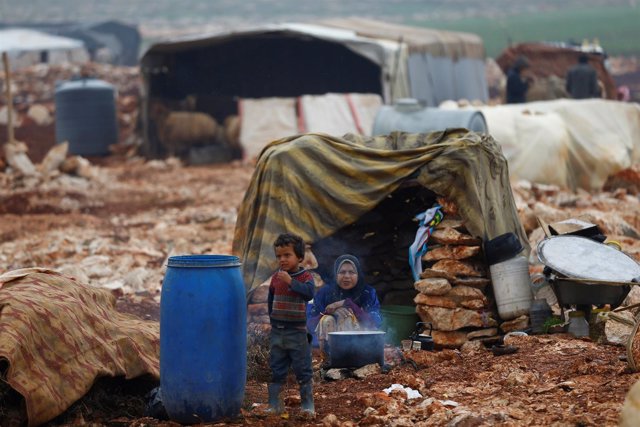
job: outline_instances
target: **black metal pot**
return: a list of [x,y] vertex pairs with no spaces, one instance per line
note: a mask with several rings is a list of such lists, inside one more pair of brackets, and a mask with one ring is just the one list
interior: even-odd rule
[[328,337],[331,367],[336,368],[358,368],[370,364],[377,363],[382,367],[384,364],[384,347],[385,331],[341,331],[339,332],[329,332]]
[[[413,341],[419,341],[421,344],[421,349],[430,351],[434,350],[434,341],[432,336],[432,332],[433,328],[431,323],[419,322],[416,325],[416,329],[411,337]],[[429,325],[430,330],[428,335],[420,333],[426,329],[425,325]]]

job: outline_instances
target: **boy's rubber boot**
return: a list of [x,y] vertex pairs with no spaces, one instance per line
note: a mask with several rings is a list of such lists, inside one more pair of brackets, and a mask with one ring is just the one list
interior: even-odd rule
[[284,405],[282,399],[281,400],[280,395],[282,388],[282,384],[278,383],[270,383],[268,386],[269,403],[269,407],[267,412],[275,414],[281,414],[284,410]]
[[302,414],[311,418],[315,417],[315,410],[313,396],[313,383],[314,382],[310,381],[300,386],[300,391]]

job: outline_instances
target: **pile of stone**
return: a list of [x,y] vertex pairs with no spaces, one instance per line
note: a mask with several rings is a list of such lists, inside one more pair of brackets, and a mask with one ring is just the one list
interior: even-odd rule
[[[133,143],[139,110],[139,67],[124,67],[93,63],[85,64],[61,64],[57,65],[39,64],[12,72],[11,77],[11,84],[13,100],[13,114],[12,121],[16,140],[26,142],[31,159],[37,162],[41,161],[48,150],[55,145],[55,107],[54,100],[55,90],[58,83],[82,76],[103,80],[113,85],[117,94],[116,105],[119,133],[119,142]],[[4,141],[8,121],[7,102],[3,90],[0,94],[0,142]],[[0,86],[3,86],[6,80],[4,73],[0,72]]]
[[491,288],[487,265],[483,258],[481,240],[469,235],[462,220],[448,216],[435,228],[428,241],[428,252],[422,257],[426,267],[413,287],[420,293],[414,298],[416,311],[423,322],[430,323],[433,327],[432,335],[436,346],[448,348],[458,348],[470,340],[491,338],[497,336],[497,317],[490,298]]

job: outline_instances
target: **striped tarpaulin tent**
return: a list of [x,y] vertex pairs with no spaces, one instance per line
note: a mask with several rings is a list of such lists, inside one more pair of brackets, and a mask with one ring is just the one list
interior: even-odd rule
[[348,134],[341,138],[322,134],[305,134],[273,141],[261,153],[251,182],[239,210],[232,251],[243,260],[243,275],[247,291],[253,290],[272,274],[276,266],[272,243],[281,232],[297,233],[311,244],[354,222],[377,205],[410,177],[423,186],[455,203],[470,233],[486,240],[514,230],[526,246],[528,241],[518,217],[510,185],[507,163],[499,146],[491,136],[469,132],[464,129],[451,129],[427,134],[411,134],[396,132],[386,136],[362,137]]

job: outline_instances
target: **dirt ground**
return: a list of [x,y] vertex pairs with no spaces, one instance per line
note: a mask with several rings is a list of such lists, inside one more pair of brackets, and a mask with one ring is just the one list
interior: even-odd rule
[[[159,293],[165,259],[173,253],[230,253],[236,213],[253,172],[253,165],[240,163],[189,168],[172,161],[147,161],[112,157],[95,166],[87,178],[60,175],[34,184],[5,173],[0,175],[0,272],[34,265],[84,273],[91,283],[111,288],[119,297],[117,308],[150,320],[159,320]],[[484,347],[428,352],[410,352],[403,356],[414,361],[402,363],[400,350],[389,348],[386,353],[389,372],[329,382],[321,378],[316,354],[315,398],[317,415],[314,420],[300,419],[295,381],[291,377],[286,390],[287,418],[265,416],[267,365],[251,366],[241,417],[224,423],[260,426],[289,425],[323,425],[550,426],[616,426],[626,392],[640,376],[629,369],[624,345],[603,345],[558,334],[511,338],[517,353],[497,356]],[[48,425],[176,425],[144,416],[145,395],[157,382],[147,379],[128,381],[106,379],[98,381],[89,394]],[[606,212],[636,210],[637,196],[574,195],[578,202],[567,202],[571,194],[560,197],[557,191],[547,188],[534,194],[535,202],[551,205],[555,216],[569,217],[577,206]],[[408,400],[401,392],[394,392],[390,398],[380,392],[395,383],[419,391],[422,397]],[[638,240],[629,236],[623,241],[632,249]],[[519,189],[518,201],[526,204],[525,190]],[[533,240],[541,236],[539,231],[531,230]],[[133,270],[140,272],[135,281],[129,274]]]

